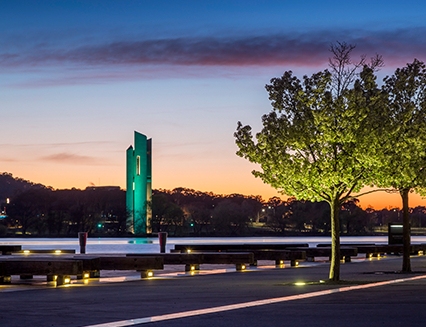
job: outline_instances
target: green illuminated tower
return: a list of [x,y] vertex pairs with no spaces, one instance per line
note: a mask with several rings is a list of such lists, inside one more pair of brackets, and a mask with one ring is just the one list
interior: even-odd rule
[[149,203],[152,197],[151,176],[151,163],[152,139],[149,139],[144,135],[135,131],[134,136],[134,148],[131,146],[127,149],[126,154],[127,160],[126,164],[127,168],[126,185],[126,205],[129,212],[129,230],[135,234],[143,234],[151,232],[150,224],[152,213]]

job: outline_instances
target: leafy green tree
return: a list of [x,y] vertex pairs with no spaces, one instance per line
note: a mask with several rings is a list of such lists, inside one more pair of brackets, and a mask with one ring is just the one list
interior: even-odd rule
[[[341,43],[331,49],[334,55],[331,61],[332,74],[327,70],[314,74],[310,77],[304,76],[303,82],[293,76],[291,71],[285,72],[281,78],[273,78],[270,85],[265,85],[274,110],[262,117],[263,129],[253,138],[250,126],[243,126],[239,121],[235,137],[239,148],[238,155],[260,165],[261,170],[252,173],[283,193],[298,199],[314,201],[326,201],[330,206],[331,214],[332,258],[329,278],[336,281],[340,279],[340,238],[339,211],[341,206],[365,185],[372,183],[372,173],[376,160],[374,144],[381,135],[380,108],[381,93],[375,82],[374,68],[381,64],[378,56],[369,68],[362,59],[355,65],[351,65],[350,53],[354,47]],[[356,80],[356,68],[363,65],[363,70]]]
[[400,193],[402,200],[403,222],[403,262],[402,271],[411,272],[410,250],[409,192],[415,192],[426,195],[426,74],[425,64],[416,59],[411,63],[404,67],[396,69],[394,75],[385,78],[383,89],[387,99],[388,134],[383,153],[382,164],[379,168],[378,180],[377,184],[383,187],[391,187]]

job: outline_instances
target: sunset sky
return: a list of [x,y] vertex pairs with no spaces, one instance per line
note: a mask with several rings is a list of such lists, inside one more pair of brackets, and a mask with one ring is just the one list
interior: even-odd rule
[[[184,187],[223,194],[236,193],[260,195],[267,199],[279,193],[250,174],[257,167],[234,155],[237,149],[233,135],[238,121],[252,126],[255,132],[261,128],[261,116],[272,109],[264,85],[287,70],[291,70],[299,77],[327,68],[329,43],[341,41],[357,45],[354,56],[382,54],[386,65],[378,74],[381,78],[416,58],[426,62],[426,7],[423,1],[362,1],[353,2],[331,1],[208,1],[127,1],[15,0],[0,2],[0,172],[9,172],[15,176],[57,188],[84,188],[90,185],[118,185],[125,188],[125,151],[133,142],[133,131],[138,131],[153,139],[153,187],[167,189]],[[401,207],[399,195],[380,194],[360,198],[362,207],[371,205],[378,209],[385,207]],[[412,195],[410,205],[426,205],[426,201]]]

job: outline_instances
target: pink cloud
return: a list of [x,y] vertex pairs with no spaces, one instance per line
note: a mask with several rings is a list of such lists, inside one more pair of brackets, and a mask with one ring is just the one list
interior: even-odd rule
[[[54,46],[44,47],[34,41],[35,45],[29,50],[0,50],[0,66],[5,71],[36,72],[45,71],[49,74],[37,80],[28,80],[8,86],[27,87],[41,87],[64,84],[69,85],[85,83],[107,83],[114,80],[128,80],[200,76],[240,75],[258,69],[278,66],[290,69],[301,67],[325,69],[327,65],[330,44],[338,40],[356,45],[354,59],[363,54],[373,56],[377,53],[383,56],[387,68],[402,66],[416,58],[426,61],[426,39],[422,38],[426,28],[386,31],[344,30],[322,31],[300,34],[283,34],[236,37],[195,37],[106,42],[100,45],[68,46]],[[22,49],[28,49],[26,44]]]
[[99,165],[100,161],[96,158],[66,153],[57,153],[59,154],[55,154],[47,156],[41,157],[40,160],[44,161],[48,161],[58,163],[67,164],[71,164],[76,165],[74,164],[83,165]]

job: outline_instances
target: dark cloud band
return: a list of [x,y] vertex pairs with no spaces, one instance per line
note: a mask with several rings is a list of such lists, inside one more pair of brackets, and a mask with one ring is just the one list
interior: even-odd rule
[[370,55],[377,53],[382,55],[387,63],[398,62],[405,57],[409,62],[415,57],[422,59],[426,54],[426,41],[423,37],[425,30],[421,28],[381,32],[355,31],[324,31],[297,35],[293,34],[287,34],[232,38],[224,37],[181,38],[128,41],[119,41],[95,45],[74,46],[70,45],[65,48],[47,47],[38,46],[29,51],[0,52],[0,65],[4,67],[31,66],[46,66],[67,65],[84,67],[134,65],[222,66],[271,66],[276,65],[317,66],[325,63],[330,54],[328,50],[331,43],[337,40],[357,45],[356,52]]

